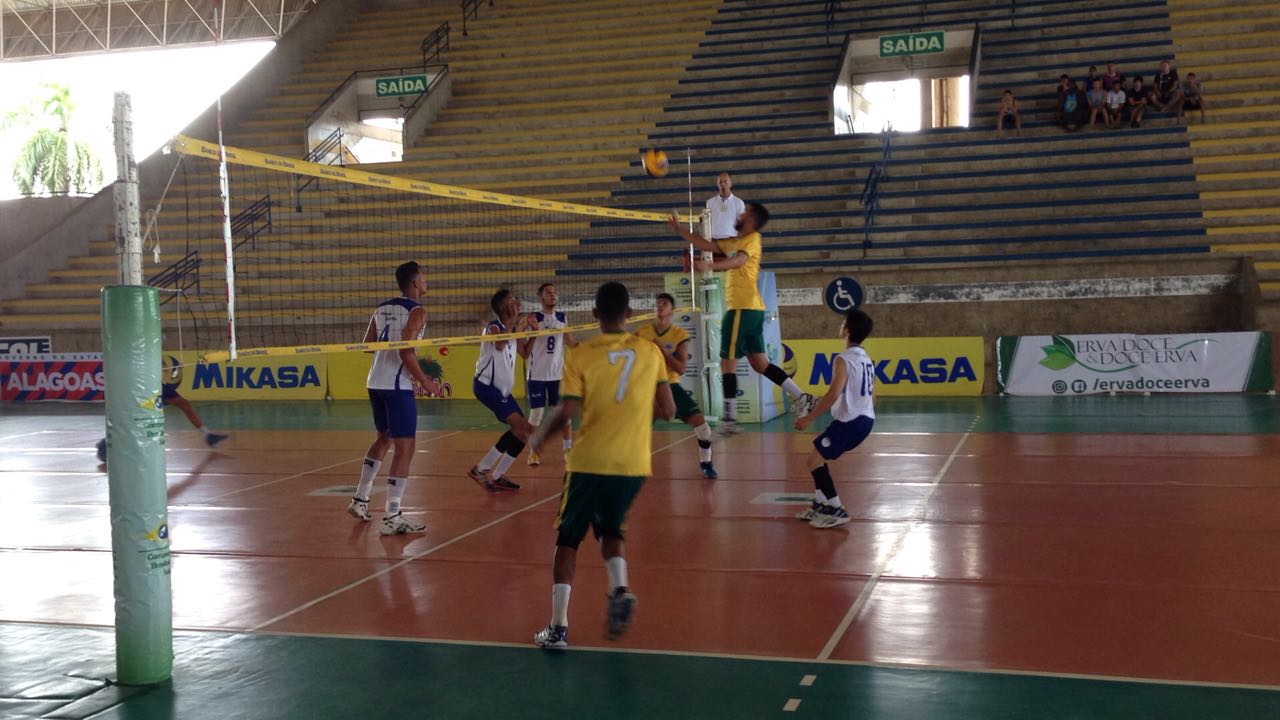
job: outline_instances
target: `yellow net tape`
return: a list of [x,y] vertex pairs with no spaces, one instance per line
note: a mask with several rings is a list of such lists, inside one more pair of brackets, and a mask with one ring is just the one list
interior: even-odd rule
[[[371,352],[385,350],[476,344],[569,333],[587,333],[598,329],[598,323],[589,323],[548,330],[534,330],[521,332],[484,335],[479,334],[441,338],[425,338],[420,340],[279,347],[253,348],[237,351],[237,360],[244,358],[291,356],[353,352]],[[200,361],[206,363],[226,363],[230,356],[228,351],[212,351],[205,354]],[[628,320],[628,324],[650,321],[656,317],[655,313],[634,315]],[[702,311],[691,307],[676,308],[673,313],[697,313]]]
[[[512,195],[447,185],[420,180],[371,172],[354,168],[325,165],[244,149],[225,146],[226,158],[228,163],[325,179],[339,180],[365,186],[514,207],[553,211],[607,218],[665,222],[669,216],[659,213],[602,207]],[[220,147],[216,144],[180,135],[175,137],[172,146],[178,152],[215,161],[220,160]],[[689,216],[680,216],[680,222],[690,222]]]

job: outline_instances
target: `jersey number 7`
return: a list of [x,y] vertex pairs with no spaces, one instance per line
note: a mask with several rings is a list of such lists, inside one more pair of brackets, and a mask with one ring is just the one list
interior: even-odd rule
[[615,395],[615,402],[622,403],[626,393],[630,375],[636,359],[636,351],[629,349],[627,350],[610,351],[607,356],[610,365],[616,365],[620,359],[623,361],[623,367],[619,379]]

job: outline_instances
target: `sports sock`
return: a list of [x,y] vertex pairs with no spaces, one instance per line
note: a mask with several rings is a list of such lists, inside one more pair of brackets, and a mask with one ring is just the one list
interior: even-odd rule
[[388,477],[387,484],[386,514],[390,516],[399,513],[401,509],[401,502],[407,482],[407,478],[403,477]]
[[532,408],[529,413],[528,420],[531,425],[535,428],[539,427],[541,424],[544,412],[544,408],[541,407],[537,408]]
[[697,439],[697,443],[699,447],[699,454],[700,462],[711,462],[712,458],[712,433],[710,427],[705,423],[694,428],[694,432]]
[[479,464],[478,468],[482,471],[490,470],[499,460],[504,455],[496,446],[489,449],[489,450]]
[[736,420],[737,398],[738,383],[736,374],[731,373],[722,375],[722,387],[724,399],[724,404],[725,420],[730,421]]
[[514,456],[507,454],[502,454],[496,465],[492,474],[494,479],[502,477],[514,462],[516,458]]
[[366,457],[363,461],[359,484],[354,497],[364,500],[368,500],[381,465],[381,461]]
[[835,489],[833,480],[830,474],[829,467],[825,462],[822,466],[810,471],[815,483],[815,489],[822,494],[825,498],[824,502],[839,508],[841,504]]
[[573,445],[573,441],[571,437],[565,437],[562,442],[562,446],[565,453],[568,453],[571,449]]
[[628,583],[626,561],[622,556],[615,556],[605,560],[605,564],[610,584],[610,596],[614,593],[618,587],[626,587]]
[[571,585],[564,583],[555,583],[552,589],[552,607],[551,626],[558,626],[567,627],[568,623],[567,618],[568,607],[571,589]]

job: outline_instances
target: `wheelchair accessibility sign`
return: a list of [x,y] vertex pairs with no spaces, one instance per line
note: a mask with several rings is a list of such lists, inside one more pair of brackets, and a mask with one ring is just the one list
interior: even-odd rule
[[863,301],[863,291],[861,287],[854,279],[847,277],[841,277],[832,281],[825,289],[824,297],[827,307],[836,313],[842,315],[849,310],[860,306]]

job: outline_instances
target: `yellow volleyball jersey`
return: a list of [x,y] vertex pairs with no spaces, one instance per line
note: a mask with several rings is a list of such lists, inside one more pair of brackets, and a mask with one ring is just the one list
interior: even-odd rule
[[667,382],[662,353],[653,343],[628,333],[604,333],[579,344],[566,353],[562,394],[566,399],[578,399],[581,403],[581,423],[568,458],[568,471],[573,472],[627,476],[648,476],[651,471],[651,445],[654,398],[657,385]]
[[765,306],[759,292],[757,284],[762,257],[762,239],[758,231],[742,237],[717,241],[720,247],[729,257],[738,252],[746,253],[748,259],[745,265],[726,271],[726,286],[725,296],[726,308],[730,310],[764,310]]
[[[676,350],[680,344],[689,340],[689,335],[683,328],[673,325],[669,327],[665,333],[659,334],[652,323],[647,323],[638,328],[635,334],[642,339],[658,344],[663,353],[674,358]],[[676,383],[680,382],[681,374],[664,365],[669,383]]]

